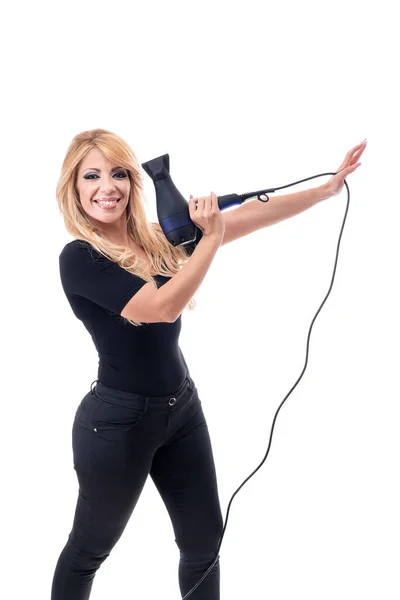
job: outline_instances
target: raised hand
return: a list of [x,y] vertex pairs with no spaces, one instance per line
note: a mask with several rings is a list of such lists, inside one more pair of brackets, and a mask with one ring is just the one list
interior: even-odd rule
[[344,180],[348,175],[356,170],[361,164],[359,160],[367,145],[367,140],[363,141],[347,152],[345,158],[337,170],[337,173],[327,182],[326,187],[330,196],[333,196],[339,194],[344,184]]

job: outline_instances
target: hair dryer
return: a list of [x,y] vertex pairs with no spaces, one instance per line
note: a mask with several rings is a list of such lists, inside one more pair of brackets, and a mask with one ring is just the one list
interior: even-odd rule
[[[190,219],[188,203],[179,191],[172,180],[169,169],[169,154],[165,154],[142,164],[143,169],[151,178],[155,186],[157,211],[159,223],[168,241],[174,246],[183,245],[191,245],[192,252],[202,236],[202,230]],[[272,188],[239,195],[234,193],[218,197],[218,205],[221,210],[237,204],[241,204],[247,199],[256,196],[263,202],[268,202],[269,198],[266,194],[276,191]]]

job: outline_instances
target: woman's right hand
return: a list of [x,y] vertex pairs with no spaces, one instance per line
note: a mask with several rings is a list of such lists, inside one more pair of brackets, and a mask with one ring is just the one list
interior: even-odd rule
[[202,231],[204,236],[213,237],[220,243],[224,237],[225,227],[225,222],[218,204],[218,197],[211,191],[211,196],[195,198],[190,194],[189,207],[189,214],[191,219]]

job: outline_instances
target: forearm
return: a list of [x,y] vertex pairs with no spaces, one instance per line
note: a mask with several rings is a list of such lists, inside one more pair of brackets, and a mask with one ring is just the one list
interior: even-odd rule
[[161,302],[164,307],[164,312],[173,323],[176,320],[199,288],[205,276],[220,245],[220,240],[216,240],[211,236],[203,236],[197,245],[191,257],[169,281],[159,288],[158,292],[160,296]]
[[246,220],[254,224],[254,230],[271,225],[301,213],[315,205],[321,201],[330,197],[326,187],[323,185],[317,187],[285,195],[271,195],[267,203],[262,202],[257,199],[245,203],[236,209],[237,217]]

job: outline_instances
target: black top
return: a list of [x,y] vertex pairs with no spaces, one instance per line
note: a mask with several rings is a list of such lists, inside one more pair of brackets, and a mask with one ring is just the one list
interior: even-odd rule
[[[134,326],[119,315],[126,303],[148,282],[138,276],[127,271],[101,254],[90,244],[83,240],[74,240],[65,245],[59,256],[60,275],[63,289],[76,317],[81,320],[93,339],[99,358],[97,379],[105,385],[113,388],[150,396],[168,395],[178,389],[189,371],[178,343],[181,329],[181,315],[174,323],[144,323],[140,326]],[[171,278],[157,274],[155,278],[158,288]]]

